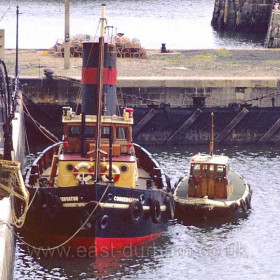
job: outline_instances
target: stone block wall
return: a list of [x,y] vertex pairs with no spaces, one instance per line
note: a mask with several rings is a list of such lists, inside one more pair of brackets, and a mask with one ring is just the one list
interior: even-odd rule
[[215,0],[213,15],[211,23],[214,28],[218,30],[225,31],[239,31],[248,32],[263,33],[267,31],[270,16],[275,0]]
[[[241,104],[246,103],[260,107],[269,107],[280,106],[280,95],[278,94],[280,86],[280,82],[278,78],[266,77],[259,77],[244,78],[240,77],[224,78],[181,78],[164,78],[150,79],[142,78],[131,80],[124,78],[119,79],[117,88],[117,92],[120,105],[145,107],[151,105],[159,105],[168,104],[172,107],[180,107],[185,108],[193,106],[193,97],[200,97],[205,99],[205,107],[227,107],[231,103],[237,103]],[[40,104],[60,105],[61,106],[76,104],[79,95],[80,81],[75,81],[71,79],[51,79],[21,78],[25,95],[35,103]]]
[[272,11],[269,23],[269,25],[266,40],[265,47],[268,48],[279,48],[280,46],[280,5],[277,3]]

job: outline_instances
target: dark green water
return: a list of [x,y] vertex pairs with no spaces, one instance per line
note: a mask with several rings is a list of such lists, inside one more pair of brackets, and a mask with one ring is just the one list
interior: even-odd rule
[[[280,146],[236,146],[230,147],[217,148],[215,153],[224,153],[232,158],[232,167],[244,176],[253,189],[252,209],[248,216],[221,225],[196,227],[192,226],[184,226],[180,224],[169,225],[163,236],[151,243],[137,249],[127,250],[122,254],[115,254],[107,258],[64,257],[55,256],[41,257],[31,256],[27,249],[18,243],[17,247],[15,271],[15,279],[111,279],[170,279],[210,280],[225,279],[229,280],[242,279],[256,279],[263,280],[280,279],[280,245],[280,209],[280,180],[279,176],[280,164]],[[207,152],[208,147],[204,146],[196,147],[170,147],[159,146],[148,148],[160,163],[166,173],[172,177],[172,184],[189,169],[189,157],[197,152]]]

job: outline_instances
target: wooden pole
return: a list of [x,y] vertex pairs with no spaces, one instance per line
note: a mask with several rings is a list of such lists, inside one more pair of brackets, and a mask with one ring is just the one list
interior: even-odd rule
[[18,28],[19,24],[19,7],[17,4],[16,11],[16,55],[15,70],[15,78],[19,77],[18,76],[18,30],[19,26]]
[[0,59],[4,60],[5,42],[5,31],[4,29],[0,29]]
[[98,66],[97,87],[97,115],[96,136],[96,151],[95,172],[95,181],[98,182],[100,177],[100,159],[101,127],[101,121],[102,115],[101,117],[102,107],[102,100],[103,84],[103,80],[104,58],[104,35],[105,15],[105,11],[106,5],[102,3],[102,16],[100,20],[101,20],[101,31],[99,41],[99,59]]
[[212,111],[211,116],[211,128],[210,143],[210,155],[213,156],[214,146],[214,114]]
[[65,0],[65,31],[64,48],[64,69],[69,69],[70,67],[70,31],[69,14],[69,0]]

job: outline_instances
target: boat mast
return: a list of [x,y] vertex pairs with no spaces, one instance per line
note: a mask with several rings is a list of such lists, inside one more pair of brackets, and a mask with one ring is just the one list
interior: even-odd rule
[[212,111],[211,116],[211,128],[210,143],[210,155],[213,156],[214,146],[214,114]]
[[105,18],[105,14],[106,4],[102,4],[102,16],[100,20],[101,22],[101,28],[99,42],[99,57],[98,66],[97,87],[97,115],[96,136],[96,147],[95,168],[95,181],[98,182],[100,177],[100,169],[99,171],[100,165],[100,156],[101,128],[101,124],[102,102],[103,80],[104,58],[104,38]]

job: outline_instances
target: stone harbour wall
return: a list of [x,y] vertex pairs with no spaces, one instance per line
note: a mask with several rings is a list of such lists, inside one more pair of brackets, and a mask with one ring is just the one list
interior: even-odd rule
[[214,10],[211,24],[215,29],[223,31],[240,31],[262,33],[267,31],[271,11],[275,2],[274,0],[215,0]]
[[280,46],[280,7],[279,3],[276,3],[270,17],[269,25],[266,40],[265,47],[268,48],[279,48]]
[[[201,78],[195,77],[153,77],[149,78],[145,77],[120,77],[118,80],[117,90],[119,103],[125,106],[132,106],[145,107],[151,105],[162,105],[167,104],[172,107],[193,107],[195,99],[200,98],[203,102],[205,107],[226,107],[233,103],[243,104],[246,103],[252,106],[263,107],[271,107],[280,106],[280,82],[278,78],[274,77],[205,77]],[[60,78],[49,79],[43,78],[27,78],[21,78],[25,96],[37,104],[64,105],[76,104],[80,88],[80,80]]]

